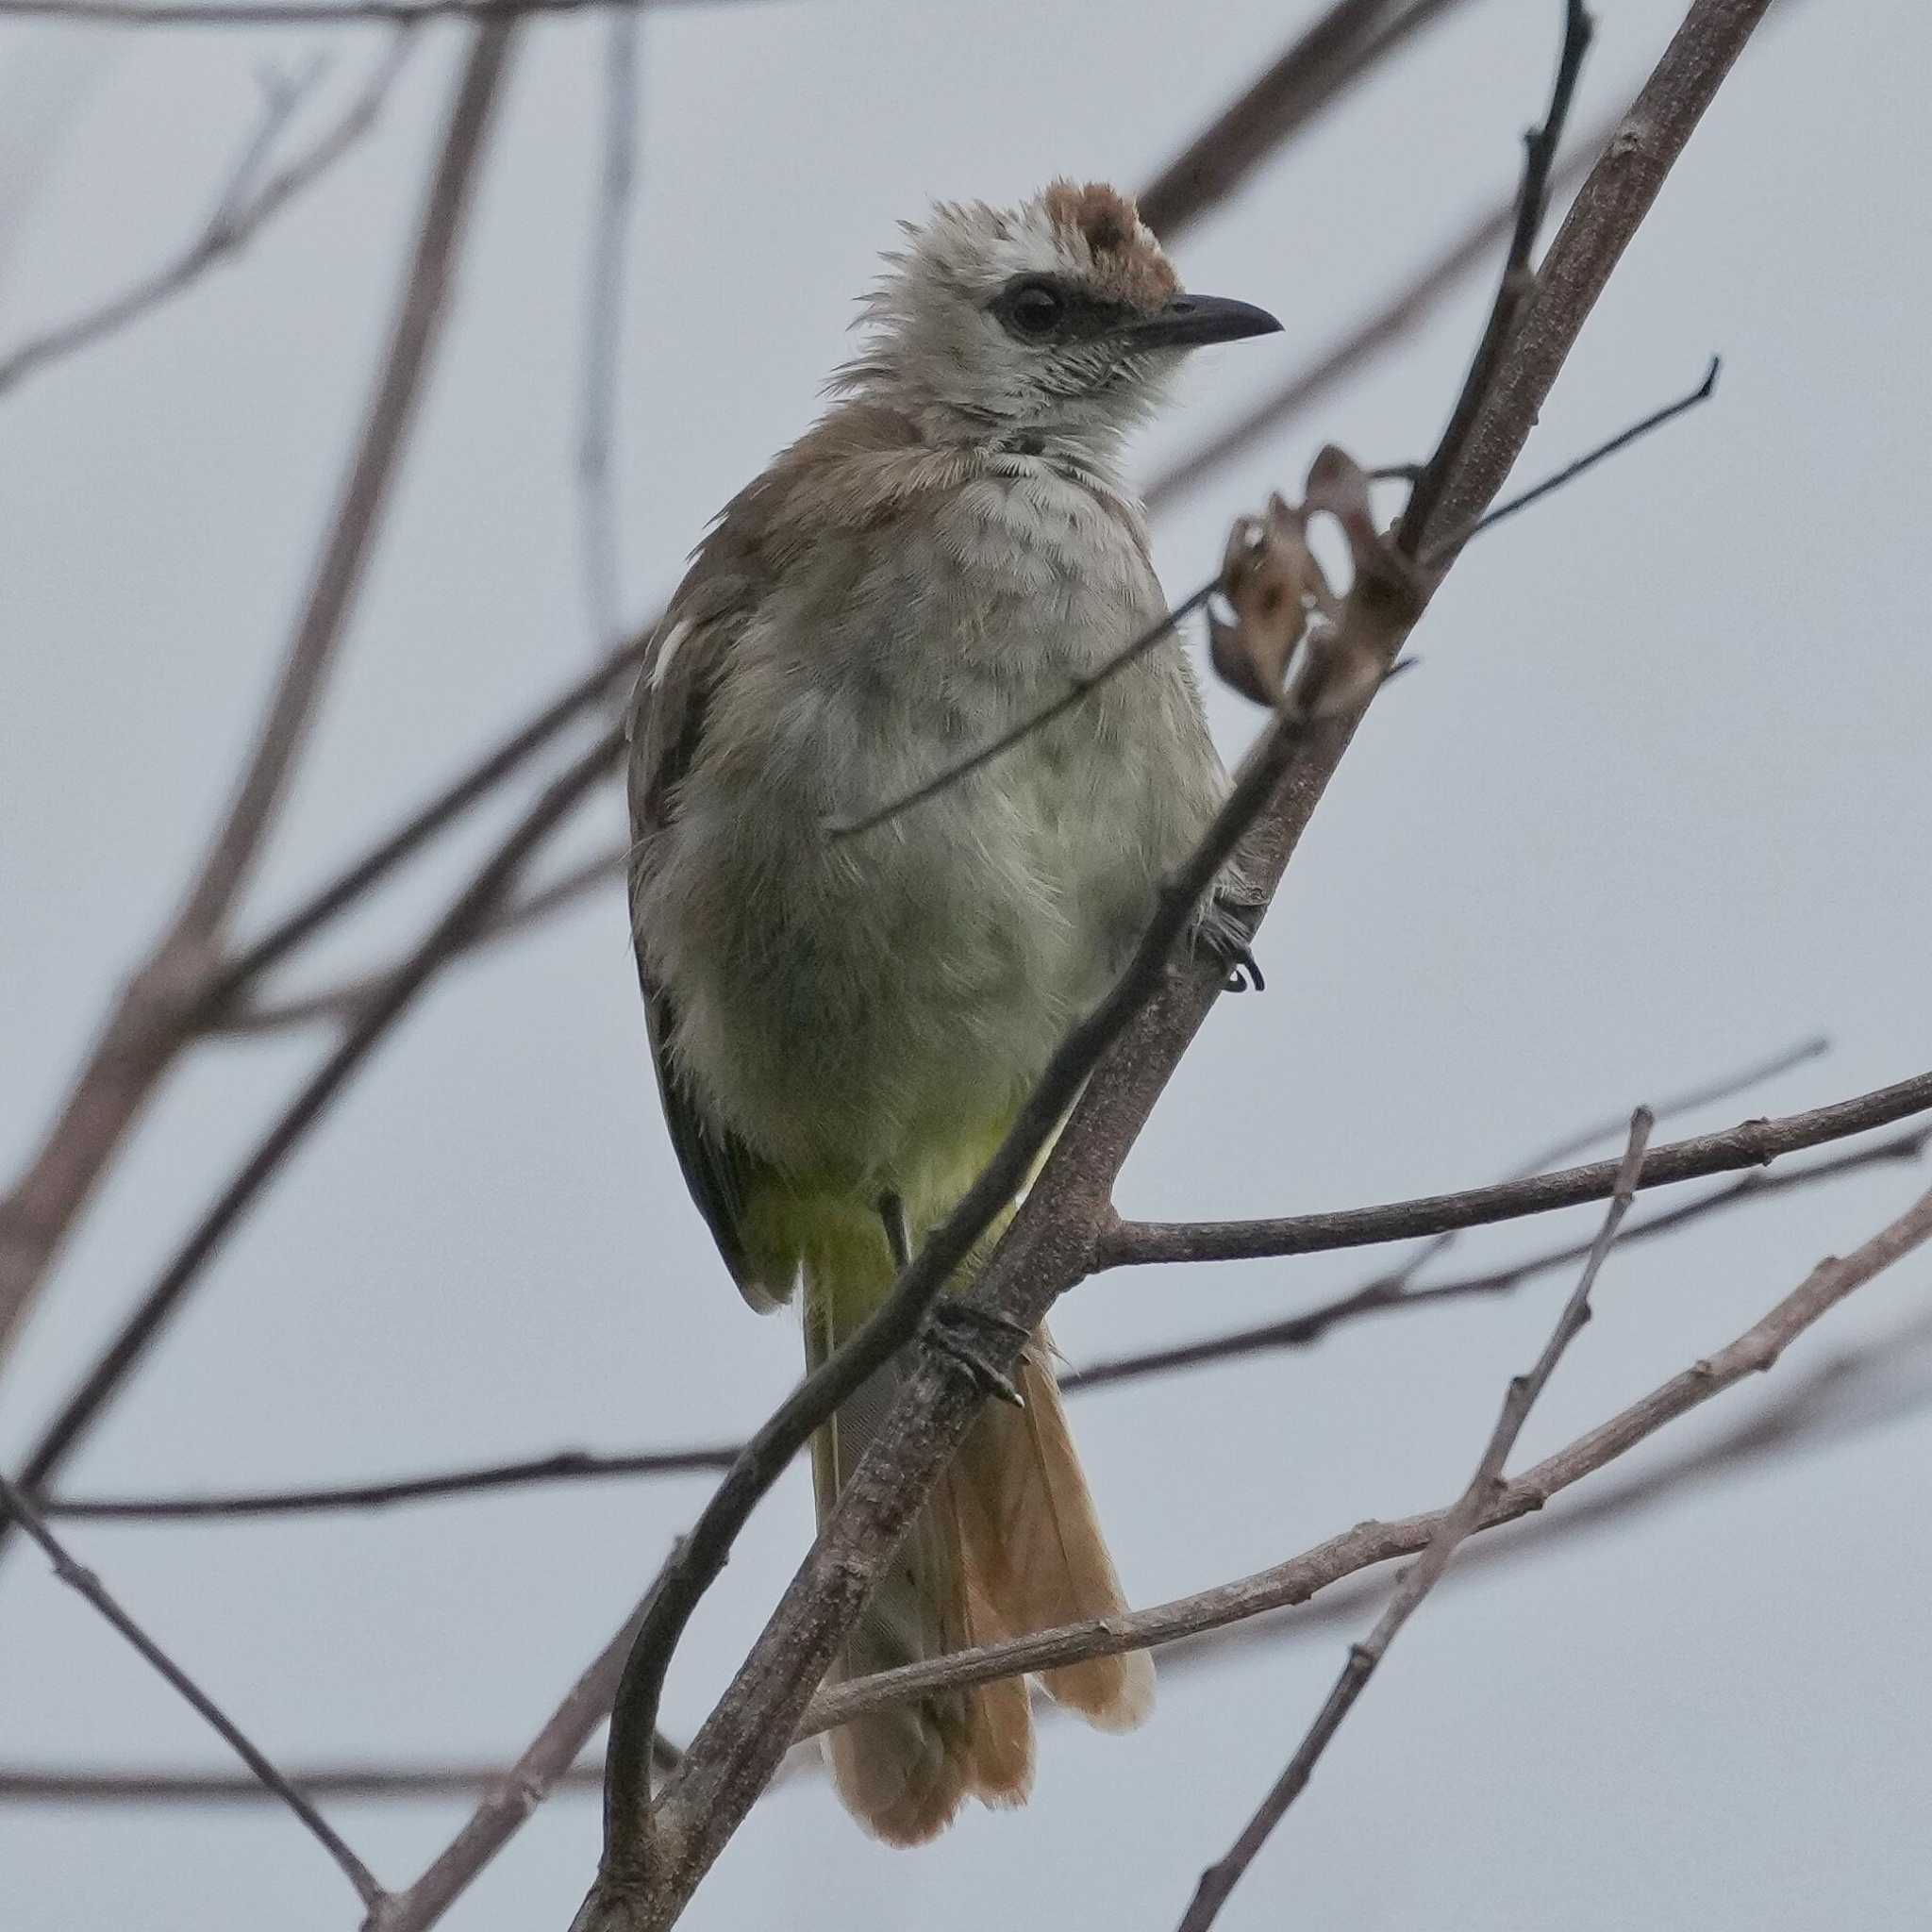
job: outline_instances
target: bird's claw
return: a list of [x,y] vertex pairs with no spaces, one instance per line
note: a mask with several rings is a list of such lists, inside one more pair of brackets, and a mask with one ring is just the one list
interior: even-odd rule
[[995,1312],[981,1309],[951,1297],[942,1297],[930,1313],[924,1339],[937,1352],[961,1369],[982,1393],[1024,1410],[1025,1401],[1011,1379],[987,1357],[983,1347],[988,1332],[1025,1340],[1028,1332],[1022,1324]]

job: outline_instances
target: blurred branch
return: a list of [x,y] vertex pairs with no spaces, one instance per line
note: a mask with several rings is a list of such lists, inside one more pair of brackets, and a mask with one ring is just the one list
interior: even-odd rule
[[217,965],[223,927],[282,798],[347,620],[428,367],[478,162],[505,70],[509,30],[493,26],[478,34],[465,65],[429,188],[390,343],[305,607],[236,794],[178,913],[116,1001],[42,1148],[0,1206],[0,1357],[65,1236],[146,1100],[187,1041]]
[[22,1486],[31,1493],[44,1487],[103,1411],[249,1206],[414,999],[511,883],[529,857],[575,807],[582,795],[606,777],[624,749],[622,732],[613,728],[552,783],[486,860],[423,941],[311,1075],[201,1220],[39,1441],[23,1473]]
[[[318,1024],[350,1023],[392,977],[399,962],[395,962],[311,991],[225,1008],[208,1024],[208,1031],[234,1036],[262,1033]],[[629,861],[628,846],[619,846],[567,870],[489,916],[453,957],[454,961],[470,958],[499,942],[526,931],[602,888],[623,880]]]
[[223,1519],[325,1513],[380,1508],[404,1503],[475,1494],[561,1480],[680,1474],[727,1470],[743,1449],[741,1442],[659,1452],[603,1455],[570,1449],[543,1457],[418,1476],[400,1477],[360,1484],[173,1498],[85,1498],[40,1503],[44,1513],[60,1518],[100,1520]]
[[627,225],[635,186],[639,105],[638,62],[642,27],[637,11],[619,8],[606,23],[604,149],[586,288],[581,408],[577,467],[587,610],[597,647],[608,649],[619,640],[622,602],[617,505],[611,469],[612,425],[619,410]]
[[[1196,1637],[1303,1603],[1345,1576],[1426,1549],[1450,1512],[1439,1511],[1392,1521],[1368,1520],[1271,1569],[1126,1617],[1067,1626],[859,1679],[821,1692],[796,1730],[801,1738],[829,1728],[871,1709],[913,1696]],[[1736,1384],[1774,1367],[1787,1347],[1831,1308],[1932,1236],[1932,1191],[1847,1257],[1823,1260],[1801,1285],[1726,1347],[1701,1359],[1499,1489],[1476,1526],[1484,1532],[1542,1509],[1554,1497],[1620,1457],[1663,1427]]]
[[[250,1025],[248,1009],[236,1009],[237,1000],[262,974],[379,883],[429,841],[521,768],[567,727],[598,706],[641,661],[648,631],[616,650],[568,687],[526,723],[515,728],[340,874],[225,965],[209,987],[196,1021],[212,1031]],[[562,890],[562,880],[532,895],[533,900]],[[338,995],[342,1012],[355,1004],[356,994]]]
[[1166,242],[1237,190],[1259,165],[1319,113],[1337,103],[1370,69],[1406,45],[1416,32],[1452,12],[1463,0],[1337,0],[1246,90],[1137,195],[1141,219]]
[[387,1896],[370,1871],[319,1813],[163,1649],[142,1629],[90,1570],[75,1562],[25,1497],[4,1476],[0,1476],[0,1513],[17,1523],[48,1557],[58,1577],[83,1596],[207,1722],[240,1757],[261,1786],[280,1800],[319,1841],[354,1886],[364,1906],[374,1908]]
[[[42,1513],[58,1518],[105,1521],[201,1520],[332,1513],[479,1494],[553,1482],[676,1475],[726,1470],[742,1451],[742,1442],[612,1455],[574,1448],[539,1457],[363,1483],[174,1497],[34,1497]],[[1059,1388],[1068,1395],[1317,1343],[1337,1327],[1359,1317],[1503,1294],[1588,1256],[1590,1242],[1559,1246],[1494,1270],[1422,1287],[1411,1287],[1412,1268],[1374,1278],[1347,1293],[1289,1318],[1091,1363],[1062,1375]],[[1651,1217],[1619,1233],[1619,1247],[1680,1229],[1715,1213],[1886,1163],[1922,1159],[1932,1127],[1777,1175],[1750,1174],[1701,1199]]]
[[175,258],[97,308],[29,338],[0,356],[0,394],[45,364],[79,350],[142,318],[201,278],[208,270],[238,254],[272,219],[318,182],[375,124],[416,39],[405,26],[393,32],[367,82],[339,119],[284,168],[264,177],[261,172],[273,144],[320,79],[320,62],[294,80],[269,86],[258,125],[242,147],[209,219]]
[[1208,1932],[1222,1907],[1307,1784],[1314,1768],[1406,1623],[1441,1578],[1461,1544],[1474,1532],[1491,1505],[1521,1430],[1568,1347],[1591,1318],[1590,1297],[1619,1226],[1632,1203],[1654,1118],[1641,1107],[1634,1112],[1615,1191],[1576,1287],[1561,1310],[1546,1344],[1528,1373],[1512,1377],[1491,1435],[1463,1492],[1442,1516],[1417,1563],[1408,1571],[1366,1640],[1352,1645],[1341,1674],[1288,1764],[1226,1855],[1204,1872],[1179,1932]]

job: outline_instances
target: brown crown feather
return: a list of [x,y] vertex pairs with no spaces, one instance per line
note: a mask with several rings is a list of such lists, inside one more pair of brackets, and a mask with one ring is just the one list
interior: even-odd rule
[[1150,231],[1141,223],[1134,201],[1104,182],[1078,184],[1065,178],[1051,183],[1042,199],[1049,221],[1059,230],[1081,237],[1091,256],[1095,279],[1102,292],[1146,311],[1158,310],[1180,290],[1179,278]]

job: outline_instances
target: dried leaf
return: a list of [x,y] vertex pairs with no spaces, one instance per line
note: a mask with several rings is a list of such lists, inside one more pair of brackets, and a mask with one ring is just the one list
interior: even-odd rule
[[1283,700],[1291,662],[1307,629],[1310,614],[1330,608],[1334,601],[1320,566],[1306,541],[1304,517],[1277,494],[1271,498],[1263,518],[1241,517],[1233,527],[1224,560],[1220,589],[1228,615],[1209,606],[1208,623],[1211,662],[1222,678],[1253,701],[1274,708]]

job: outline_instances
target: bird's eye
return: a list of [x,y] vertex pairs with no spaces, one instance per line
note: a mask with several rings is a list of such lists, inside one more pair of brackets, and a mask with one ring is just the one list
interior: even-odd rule
[[1063,298],[1048,285],[1031,282],[1011,292],[1005,305],[1006,319],[1016,332],[1029,337],[1042,337],[1057,327],[1063,318],[1065,308]]

